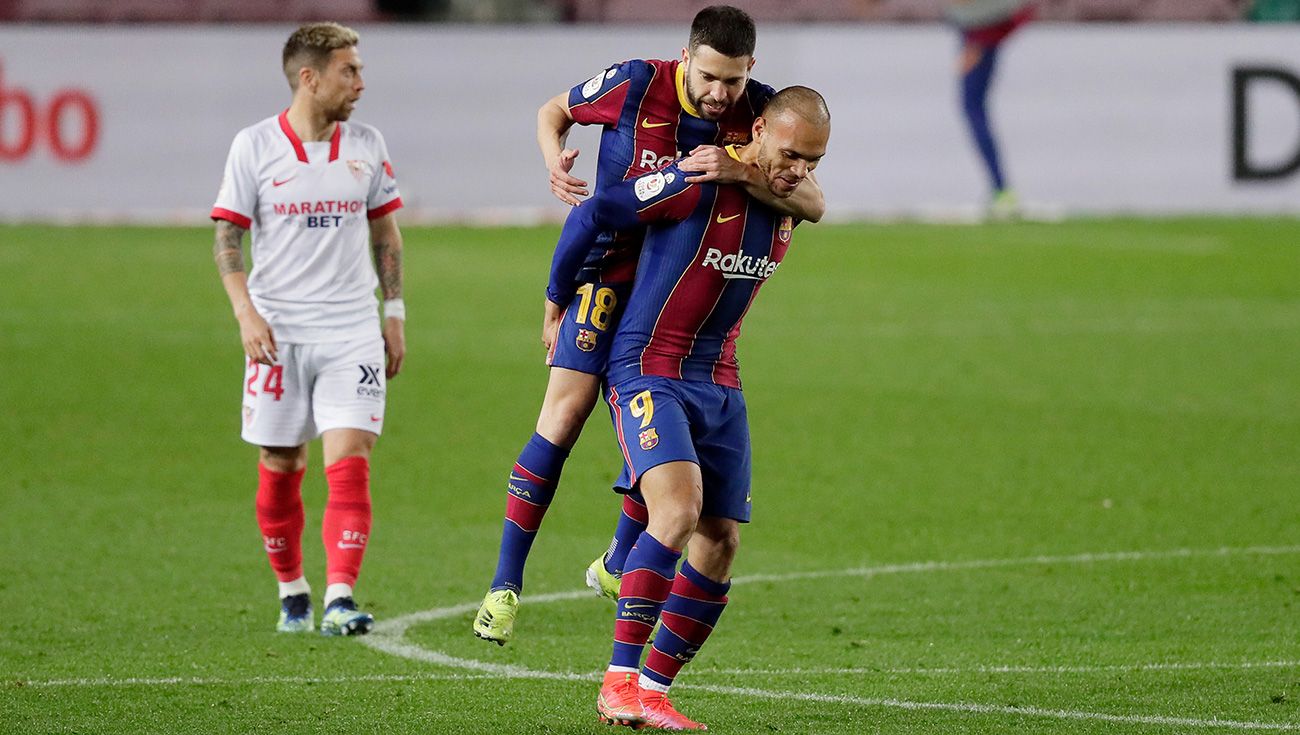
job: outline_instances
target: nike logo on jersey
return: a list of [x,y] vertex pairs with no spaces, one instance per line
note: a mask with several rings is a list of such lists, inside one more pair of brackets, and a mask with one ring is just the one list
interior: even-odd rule
[[273,187],[278,187],[296,178],[296,175],[287,178],[283,180],[273,179]]
[[725,217],[720,213],[716,216],[716,222],[719,224],[724,224],[741,216],[741,214],[737,214]]
[[643,128],[650,129],[667,126],[672,124],[671,122],[651,123],[647,117],[642,119],[641,125]]
[[378,422],[382,420],[382,416],[377,416],[371,415],[369,419],[373,422]]

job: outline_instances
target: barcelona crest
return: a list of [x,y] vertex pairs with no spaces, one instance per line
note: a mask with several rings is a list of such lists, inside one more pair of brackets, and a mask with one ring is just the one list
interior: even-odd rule
[[584,352],[591,352],[597,347],[597,336],[596,332],[586,329],[579,329],[575,341],[577,347]]
[[654,448],[658,444],[659,440],[656,429],[653,426],[639,433],[639,444],[642,450],[649,450]]
[[792,217],[786,216],[782,218],[778,231],[778,238],[783,243],[789,244],[793,227],[793,222]]

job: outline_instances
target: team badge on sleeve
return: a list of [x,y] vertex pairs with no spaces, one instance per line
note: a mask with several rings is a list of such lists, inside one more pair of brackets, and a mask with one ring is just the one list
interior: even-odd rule
[[791,237],[793,226],[793,220],[791,216],[786,216],[781,219],[778,231],[778,237],[781,242],[785,243],[789,243]]
[[597,345],[597,336],[596,332],[586,329],[579,329],[575,341],[576,345],[581,351],[586,352],[594,351]]
[[603,86],[606,79],[611,78],[617,74],[617,69],[610,69],[594,76],[584,84],[581,90],[584,97],[589,99],[595,95]]
[[640,448],[647,451],[652,449],[660,442],[655,427],[651,427],[639,433],[639,444]]
[[662,192],[666,183],[666,179],[664,173],[657,172],[637,179],[634,188],[635,195],[639,201],[647,201]]

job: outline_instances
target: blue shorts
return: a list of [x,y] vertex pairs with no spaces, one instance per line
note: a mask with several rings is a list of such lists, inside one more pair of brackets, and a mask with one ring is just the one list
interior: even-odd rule
[[632,286],[631,282],[583,284],[562,313],[558,333],[547,359],[547,365],[600,376],[606,373],[613,337]]
[[703,382],[685,381],[654,376],[640,376],[609,387],[608,399],[615,432],[625,458],[625,477],[620,478],[620,486],[634,489],[640,476],[655,466],[674,461],[688,461],[700,466],[703,483],[703,515],[729,518],[742,522],[751,520],[751,449],[745,401],[740,390]]

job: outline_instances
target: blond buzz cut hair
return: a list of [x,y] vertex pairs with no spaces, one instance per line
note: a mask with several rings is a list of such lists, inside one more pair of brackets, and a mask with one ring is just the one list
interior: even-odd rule
[[296,91],[299,83],[299,71],[304,67],[310,67],[322,73],[327,65],[330,54],[335,50],[356,46],[359,42],[359,36],[355,30],[334,22],[321,22],[303,25],[292,34],[286,42],[282,54],[283,70],[292,90]]

